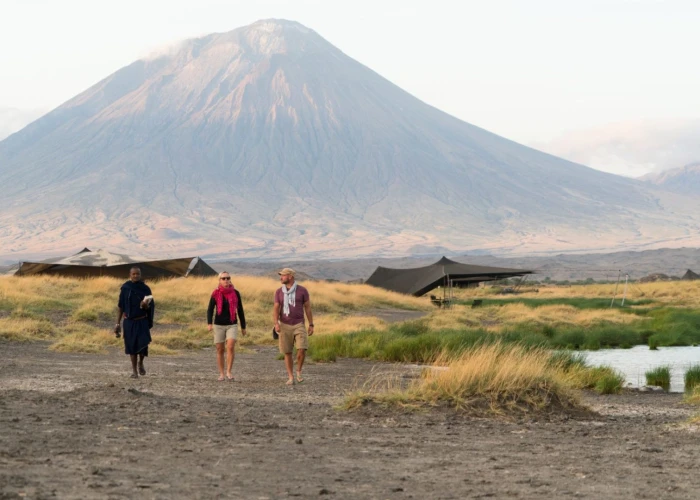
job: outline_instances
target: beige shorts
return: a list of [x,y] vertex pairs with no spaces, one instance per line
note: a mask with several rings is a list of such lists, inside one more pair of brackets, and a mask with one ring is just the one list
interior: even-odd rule
[[227,340],[231,339],[236,340],[238,339],[238,325],[213,325],[214,337],[214,343],[223,343]]
[[291,354],[295,345],[297,349],[308,349],[308,335],[304,323],[300,323],[295,325],[288,325],[280,322],[279,343],[279,349],[282,354]]

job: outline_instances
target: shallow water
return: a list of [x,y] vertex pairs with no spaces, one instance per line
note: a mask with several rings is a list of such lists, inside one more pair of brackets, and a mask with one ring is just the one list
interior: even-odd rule
[[646,346],[636,346],[630,349],[604,349],[597,351],[583,351],[589,364],[593,366],[605,365],[613,367],[625,375],[626,382],[635,387],[645,386],[645,372],[656,367],[667,365],[671,367],[671,392],[684,392],[684,373],[691,365],[700,364],[700,346],[670,347],[660,347],[656,350],[651,350]]

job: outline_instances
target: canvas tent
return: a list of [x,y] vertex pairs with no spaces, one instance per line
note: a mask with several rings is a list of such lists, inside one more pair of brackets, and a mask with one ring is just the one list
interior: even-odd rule
[[453,261],[443,256],[439,261],[429,266],[407,269],[397,269],[378,267],[365,283],[400,293],[421,296],[441,285],[448,286],[456,283],[482,282],[532,274],[530,270],[503,268],[465,264]]
[[83,278],[87,277],[108,276],[128,279],[129,269],[135,265],[141,268],[143,278],[198,276],[213,276],[218,273],[199,257],[191,257],[157,260],[150,261],[132,258],[126,255],[110,253],[104,250],[91,251],[88,247],[74,255],[40,262],[22,262],[15,275],[22,276],[41,274],[50,274]]
[[700,275],[696,273],[689,269],[688,268],[686,272],[681,279],[684,280],[696,280],[700,279]]

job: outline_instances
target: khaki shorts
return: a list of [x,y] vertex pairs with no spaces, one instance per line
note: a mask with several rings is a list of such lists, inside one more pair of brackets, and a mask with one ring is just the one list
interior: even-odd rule
[[238,325],[213,325],[214,337],[214,343],[223,343],[227,340],[231,339],[236,340],[238,339]]
[[295,325],[288,325],[280,322],[279,343],[279,349],[282,354],[291,354],[295,345],[297,349],[308,349],[308,335],[304,323],[299,323]]

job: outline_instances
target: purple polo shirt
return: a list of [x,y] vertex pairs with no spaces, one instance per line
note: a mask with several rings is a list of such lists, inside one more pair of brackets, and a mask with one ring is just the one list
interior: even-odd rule
[[295,305],[289,307],[290,314],[286,317],[283,312],[284,306],[283,302],[284,298],[284,295],[281,288],[278,288],[275,293],[275,303],[280,305],[280,322],[289,325],[295,325],[304,322],[304,304],[309,301],[309,293],[303,286],[297,285],[295,296]]

